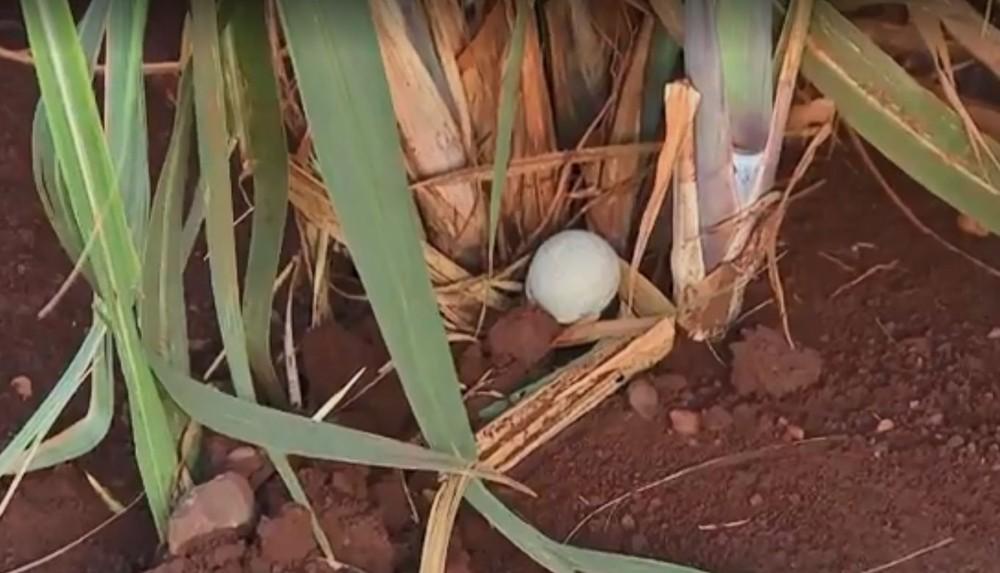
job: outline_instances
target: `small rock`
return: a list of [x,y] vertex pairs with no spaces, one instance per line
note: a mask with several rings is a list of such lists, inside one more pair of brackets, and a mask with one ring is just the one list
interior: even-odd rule
[[1000,326],[994,327],[988,332],[987,338],[991,340],[995,340],[1000,339]]
[[941,413],[936,413],[927,418],[927,423],[932,426],[940,426],[943,422],[945,416]]
[[225,462],[225,469],[240,474],[249,481],[253,481],[254,476],[266,467],[266,462],[258,449],[250,446],[239,446],[228,453]]
[[650,382],[642,377],[629,384],[627,390],[627,395],[629,403],[633,410],[640,416],[646,420],[651,421],[655,419],[659,410],[659,399],[657,391]]
[[963,213],[960,213],[957,218],[957,225],[959,229],[966,233],[977,237],[984,238],[989,236],[990,232],[984,225],[975,219]]
[[721,431],[729,428],[733,423],[733,416],[727,409],[720,405],[715,405],[707,410],[703,415],[705,426],[709,431]]
[[20,375],[13,378],[10,382],[10,386],[17,395],[22,401],[28,401],[33,395],[33,385],[32,381],[28,376]]
[[679,434],[689,436],[697,434],[699,432],[701,424],[701,417],[697,412],[681,409],[673,409],[669,414],[673,429]]
[[182,553],[185,545],[200,537],[228,529],[240,529],[249,526],[255,515],[254,494],[246,478],[236,472],[226,472],[212,480],[194,487],[182,498],[170,518],[168,526],[168,544],[171,554],[178,555]]
[[621,520],[621,524],[622,528],[626,531],[633,531],[636,527],[636,522],[634,517],[630,514],[625,514]]
[[946,442],[945,447],[948,449],[956,449],[960,447],[965,444],[965,438],[960,435],[953,436]]
[[764,502],[763,496],[759,493],[755,493],[749,498],[749,502],[752,507],[757,507],[761,506]]
[[799,426],[793,424],[789,424],[786,429],[785,435],[789,440],[796,441],[802,441],[805,437],[805,433],[804,429]]
[[894,423],[891,419],[885,418],[879,421],[876,429],[876,433],[884,433],[892,430],[896,427]]

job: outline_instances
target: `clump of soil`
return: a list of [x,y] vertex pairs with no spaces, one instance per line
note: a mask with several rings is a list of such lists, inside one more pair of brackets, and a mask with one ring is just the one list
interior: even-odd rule
[[[255,528],[246,530],[219,523],[215,531],[198,530],[200,534],[187,541],[150,573],[192,573],[260,571],[324,573],[330,571],[315,540],[310,515],[307,509],[289,500],[280,481],[275,477],[257,492],[258,503],[263,513]],[[392,531],[401,537],[410,523],[396,521],[389,527],[383,516],[400,511],[391,505],[399,501],[377,494],[369,486],[369,472],[362,468],[330,464],[305,466],[297,472],[316,513],[318,521],[339,561],[369,573],[393,573],[409,549],[407,542],[394,541]]]
[[514,390],[531,374],[543,369],[547,358],[552,352],[552,344],[562,330],[562,326],[549,314],[535,305],[526,304],[515,308],[500,316],[488,330],[483,344],[473,343],[465,348],[458,361],[459,378],[466,387],[474,389],[467,403],[473,413],[493,400],[497,393],[506,394]]
[[807,387],[818,381],[822,370],[822,358],[816,350],[809,348],[791,348],[784,336],[774,329],[764,326],[744,330],[744,340],[731,344],[733,359],[731,380],[733,385],[741,394],[764,393],[778,398]]

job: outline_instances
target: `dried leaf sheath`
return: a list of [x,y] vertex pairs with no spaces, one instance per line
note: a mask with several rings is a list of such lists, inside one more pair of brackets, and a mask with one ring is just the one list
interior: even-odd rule
[[[413,176],[426,177],[468,166],[465,137],[449,103],[452,94],[444,94],[409,35],[409,24],[398,0],[372,0],[373,14],[379,35],[382,56],[385,63],[396,118],[404,143],[404,151]],[[449,255],[466,264],[478,263],[485,237],[486,205],[475,185],[464,183],[445,184],[417,197],[430,242]]]
[[[606,238],[619,253],[625,253],[630,239],[637,195],[646,159],[637,156],[610,158],[601,167],[599,187],[604,194],[588,213],[588,221],[592,229]],[[617,96],[617,104],[611,126],[610,144],[638,143],[640,135],[647,62],[650,53],[654,22],[653,17],[644,17],[638,31]]]

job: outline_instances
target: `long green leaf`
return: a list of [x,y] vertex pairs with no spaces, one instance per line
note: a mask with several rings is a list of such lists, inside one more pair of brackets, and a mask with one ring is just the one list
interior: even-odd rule
[[125,205],[126,215],[137,249],[142,250],[145,237],[145,229],[149,216],[150,186],[145,95],[142,67],[144,33],[148,11],[148,0],[112,0],[106,39],[107,65],[105,76],[105,130],[119,190]]
[[35,471],[52,467],[80,457],[96,448],[105,437],[110,429],[114,411],[114,349],[112,336],[105,334],[104,343],[100,347],[93,363],[91,378],[91,395],[88,410],[84,417],[54,436],[49,437],[40,445],[28,467],[29,471]]
[[488,258],[490,269],[492,269],[499,226],[503,194],[507,183],[506,174],[511,157],[513,129],[517,104],[520,99],[520,81],[529,11],[534,9],[534,0],[517,0],[517,12],[504,66],[500,90],[500,103],[497,122],[492,184],[490,195]]
[[[48,219],[64,249],[72,260],[78,260],[84,246],[84,241],[75,221],[60,171],[51,132],[48,125],[43,102],[39,102],[34,113],[32,135],[32,164],[36,189]],[[90,3],[79,25],[79,36],[88,64],[88,69],[93,73],[104,37],[111,0],[95,0]],[[88,264],[83,270],[85,277],[94,285],[94,279]]]
[[234,220],[227,139],[226,114],[218,21],[215,0],[192,0],[192,31],[195,103],[197,120],[198,148],[201,169],[205,180],[207,197],[206,228],[214,300],[231,377],[238,394],[246,399],[255,400],[256,394],[247,356],[246,338],[240,302],[235,239],[232,225]]
[[52,426],[84,382],[87,370],[100,349],[108,329],[96,319],[74,357],[68,365],[53,388],[27,421],[0,453],[0,476],[14,474],[21,465],[22,457],[39,434],[48,434]]
[[[83,248],[83,241],[69,206],[69,200],[59,172],[58,160],[44,110],[44,104],[39,102],[33,120],[32,145],[33,172],[37,191],[44,210],[61,244],[72,259],[78,259]],[[107,347],[95,347],[93,342],[104,336],[106,329],[101,325],[94,325],[100,335],[88,334],[71,363],[53,389],[28,421],[0,453],[0,476],[8,473],[12,463],[20,468],[21,458],[39,434],[47,435],[55,421],[82,384],[86,367],[98,350],[103,353],[109,352]],[[93,377],[92,381],[91,404],[86,416],[53,438],[49,438],[40,445],[27,469],[31,471],[59,464],[90,450],[106,435],[112,412],[113,395],[103,379]],[[81,44],[91,73],[95,66],[104,35],[110,0],[96,0],[90,3],[78,27]],[[86,277],[93,282],[89,267],[85,265],[83,270]]]
[[95,287],[110,320],[130,398],[130,411],[139,467],[156,526],[162,532],[166,521],[177,459],[164,407],[142,353],[133,310],[139,270],[138,254],[127,224],[125,211],[98,113],[85,58],[75,31],[72,17],[66,0],[22,1],[22,10],[33,54],[49,127],[74,216],[83,237],[94,234],[95,246],[90,258],[96,281]]
[[234,397],[194,380],[180,372],[161,358],[153,355],[150,348],[150,361],[159,378],[175,400],[194,420],[215,431],[237,439],[258,445],[266,449],[291,455],[369,465],[456,473],[468,470],[469,462],[449,454],[432,451],[414,445],[281,411]]
[[183,203],[194,132],[192,82],[189,65],[182,73],[177,92],[177,101],[171,138],[153,202],[143,263],[143,297],[139,308],[144,345],[153,348],[183,372],[189,372],[189,349],[186,313],[176,310],[186,308],[184,292],[183,273],[188,254],[181,244]]
[[[1000,181],[1000,171],[992,162],[979,160],[957,113],[933,94],[921,86],[902,68],[825,0],[818,0],[815,7],[802,69],[805,76],[836,103],[840,116],[888,158],[930,191],[960,211],[971,215],[995,232],[1000,233],[1000,192],[989,181]],[[995,153],[1000,152],[1000,145],[987,137]]]
[[246,131],[241,134],[243,159],[250,166],[254,180],[254,204],[252,232],[244,284],[243,307],[250,364],[253,371],[267,388],[277,389],[281,386],[271,358],[271,326],[274,283],[277,276],[288,207],[288,152],[276,77],[274,71],[266,21],[267,5],[264,0],[244,0],[236,4],[229,25],[234,67],[235,114]]
[[452,453],[470,462],[476,457],[476,447],[464,411],[441,320],[433,296],[419,241],[418,215],[407,185],[383,63],[369,5],[365,2],[330,3],[305,0],[280,0],[278,4],[315,144],[319,166],[344,229],[346,240],[410,403],[424,436],[434,448]]

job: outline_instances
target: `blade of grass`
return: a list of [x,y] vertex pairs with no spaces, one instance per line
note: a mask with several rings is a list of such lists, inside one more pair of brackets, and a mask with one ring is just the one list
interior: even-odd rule
[[[36,188],[44,210],[63,248],[72,259],[78,259],[83,249],[83,240],[75,223],[59,170],[58,160],[44,110],[44,104],[39,102],[33,118],[32,145],[33,172]],[[10,473],[10,463],[19,463],[16,458],[25,455],[34,435],[47,435],[55,421],[83,383],[88,366],[96,354],[108,352],[106,348],[99,345],[107,330],[103,325],[95,324],[84,340],[70,364],[53,389],[27,422],[0,453],[0,476]],[[32,471],[59,464],[91,449],[103,438],[107,430],[104,418],[110,423],[112,395],[103,382],[94,378],[92,382],[91,405],[85,417],[54,437],[42,443],[28,468]],[[104,35],[111,0],[96,0],[90,3],[78,27],[78,32],[89,70],[93,73]],[[85,267],[84,272],[93,285],[92,274]],[[107,413],[97,408],[108,404]]]
[[[418,216],[406,181],[380,49],[370,10],[366,3],[317,3],[304,0],[280,0],[278,4],[302,95],[305,111],[310,123],[320,167],[343,228],[344,235],[410,403],[426,439],[433,447],[473,461],[476,451],[468,421],[455,414],[463,411],[457,379],[448,354],[445,334],[432,293],[419,242]],[[414,299],[431,304],[413,304]]]
[[215,0],[192,0],[192,31],[195,109],[200,165],[205,180],[207,197],[206,230],[214,300],[232,382],[240,396],[252,401],[257,398],[248,361],[245,330],[239,298],[239,282],[237,276],[236,247],[232,223],[234,219],[227,140],[226,113],[217,10]]
[[277,82],[273,68],[266,21],[266,3],[262,0],[244,0],[236,4],[229,27],[238,82],[235,88],[235,114],[241,118],[246,131],[243,135],[242,152],[254,176],[254,207],[251,239],[247,261],[243,297],[243,315],[246,326],[247,349],[251,368],[266,388],[283,396],[271,356],[271,325],[274,282],[277,276],[288,205],[288,152],[281,113]]
[[192,76],[189,64],[182,70],[177,92],[177,100],[171,137],[154,198],[143,264],[143,295],[140,308],[140,322],[144,344],[155,349],[183,372],[189,372],[189,349],[186,313],[175,310],[186,308],[183,280],[183,272],[188,253],[179,244],[182,228],[182,209],[194,134]]
[[90,365],[97,356],[107,330],[103,323],[96,319],[73,359],[69,363],[50,393],[35,410],[27,421],[0,453],[0,475],[10,475],[14,467],[30,446],[33,439],[39,434],[47,434],[58,417],[83,383]]
[[[466,473],[469,462],[449,454],[426,449],[414,445],[281,411],[231,396],[195,380],[178,371],[150,350],[149,361],[171,395],[193,419],[213,430],[237,439],[258,445],[273,452],[281,452],[290,455],[368,465],[454,473]],[[499,479],[496,475],[485,470],[473,473]]]
[[492,184],[490,194],[489,215],[488,267],[490,275],[494,266],[494,257],[502,204],[503,194],[507,184],[506,172],[511,158],[514,121],[516,117],[516,107],[520,97],[521,68],[524,54],[526,31],[529,12],[534,9],[534,0],[516,0],[517,10],[513,29],[504,65],[500,91],[500,105],[498,113]]
[[[802,69],[805,76],[836,103],[840,115],[860,134],[889,159],[934,194],[960,211],[974,216],[993,232],[1000,232],[1000,192],[989,182],[1000,180],[1000,170],[989,161],[979,162],[959,115],[933,94],[918,84],[911,76],[825,0],[818,0],[815,7]],[[1000,148],[992,138],[983,137],[995,154]]]
[[[45,113],[43,101],[38,103],[34,116],[32,130],[32,162],[34,178],[38,194],[48,219],[64,249],[72,260],[78,260],[84,245],[81,233],[75,222],[59,169],[59,165]],[[111,0],[96,0],[90,3],[78,27],[80,39],[91,75],[94,71],[103,41]],[[84,274],[93,285],[94,279],[89,267],[85,267]]]
[[91,375],[91,394],[89,408],[84,417],[57,434],[45,440],[40,446],[28,469],[34,471],[51,467],[80,457],[94,449],[108,433],[114,412],[114,355],[113,338],[106,334],[94,360]]
[[85,237],[95,232],[96,246],[91,257],[98,295],[107,305],[103,310],[110,320],[128,390],[137,461],[158,531],[163,532],[171,494],[176,455],[164,408],[147,364],[143,361],[133,308],[139,270],[139,260],[129,229],[92,90],[86,62],[67,2],[63,0],[22,1],[22,9],[50,129],[76,222]]
[[108,145],[121,196],[125,205],[126,217],[138,250],[142,250],[145,238],[145,228],[149,219],[150,188],[144,79],[142,70],[144,33],[148,9],[148,0],[111,0],[106,39],[107,64],[104,78],[105,86],[104,116]]

